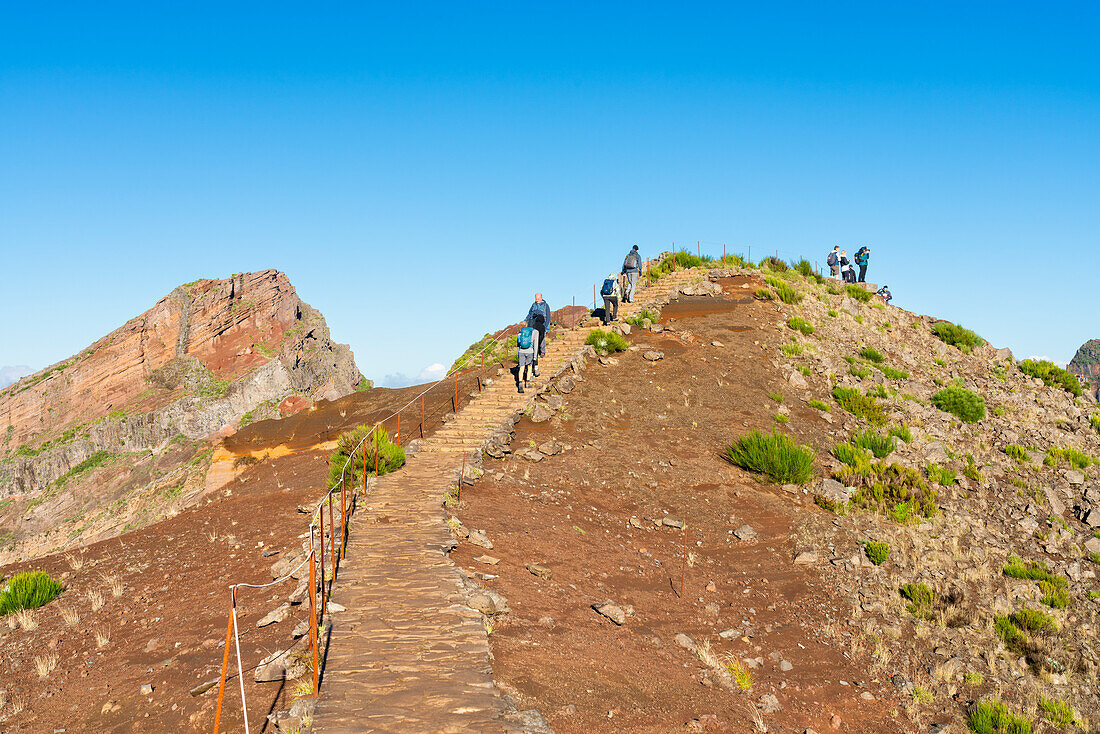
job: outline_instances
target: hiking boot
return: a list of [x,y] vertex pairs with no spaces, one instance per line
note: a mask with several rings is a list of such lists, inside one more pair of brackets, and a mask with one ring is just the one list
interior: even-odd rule
[[524,394],[524,387],[521,383],[521,385],[518,385],[518,393],[522,394],[523,392]]
[[538,367],[536,366],[533,371],[533,376],[536,377],[540,376],[540,372]]

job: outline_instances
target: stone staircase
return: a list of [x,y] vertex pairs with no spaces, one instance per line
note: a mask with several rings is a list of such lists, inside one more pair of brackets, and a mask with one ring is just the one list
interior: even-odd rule
[[[535,398],[538,390],[580,353],[592,326],[561,331],[549,343],[531,390],[518,394],[511,373],[499,374],[449,422],[427,438],[400,471],[378,478],[352,518],[346,555],[330,599],[346,609],[331,615],[332,631],[324,661],[321,692],[313,720],[313,731],[328,734],[359,732],[400,732],[404,734],[499,732],[510,734],[546,731],[527,727],[498,692],[492,678],[488,639],[480,613],[467,607],[463,578],[447,555],[453,541],[445,521],[444,500],[457,481],[465,453],[478,450],[508,416],[525,409]],[[668,291],[700,277],[702,271],[681,271],[667,276],[650,289],[639,288],[636,302],[620,306],[619,321],[659,301]]]

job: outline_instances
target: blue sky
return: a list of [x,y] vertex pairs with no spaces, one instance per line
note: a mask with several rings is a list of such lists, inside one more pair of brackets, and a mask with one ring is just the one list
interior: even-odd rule
[[766,4],[530,3],[347,4],[105,3],[4,3],[0,30],[0,286],[8,316],[0,322],[0,364],[41,367],[66,357],[143,310],[182,282],[271,267],[286,271],[304,299],[325,313],[336,340],[351,343],[361,370],[376,380],[449,361],[484,332],[522,317],[536,289],[554,305],[591,298],[591,285],[617,266],[631,243],[653,253],[673,241],[745,244],[821,258],[832,243],[872,245],[871,279],[891,285],[897,305],[959,321],[1022,356],[1043,355],[1065,362],[1083,340],[1099,336],[1095,264],[1100,248],[1100,88],[1099,11],[1087,3],[772,3]]

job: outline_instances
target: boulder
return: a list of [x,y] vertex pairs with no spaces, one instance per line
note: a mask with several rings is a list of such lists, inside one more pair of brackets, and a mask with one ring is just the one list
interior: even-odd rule
[[645,360],[653,362],[663,359],[664,356],[662,352],[655,350],[648,350],[642,355]]
[[283,603],[255,623],[258,629],[272,624],[280,623],[286,620],[289,615],[290,607],[290,603]]
[[559,379],[556,385],[558,391],[564,394],[570,394],[576,386],[576,379],[572,376],[567,375]]
[[484,530],[474,530],[470,531],[467,539],[471,544],[491,550],[493,548],[493,544],[488,538]]
[[554,411],[560,410],[564,405],[564,401],[563,396],[551,394],[546,397],[546,403],[549,408]]
[[537,423],[545,422],[549,420],[553,417],[553,411],[544,403],[535,403],[530,416],[532,422]]
[[840,504],[844,504],[849,501],[851,494],[851,489],[832,478],[824,478],[815,490],[815,494],[835,503]]
[[290,553],[285,555],[271,566],[271,574],[273,579],[281,578],[292,572],[305,558],[306,554],[300,552],[296,554]]
[[467,603],[469,607],[475,609],[485,615],[490,616],[507,613],[511,611],[507,604],[505,597],[497,592],[489,589],[481,589],[470,595]]

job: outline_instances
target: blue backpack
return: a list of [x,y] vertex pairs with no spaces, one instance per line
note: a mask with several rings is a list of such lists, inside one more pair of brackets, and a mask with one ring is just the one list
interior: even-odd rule
[[517,335],[517,347],[520,349],[530,349],[532,345],[532,336],[534,330],[530,327],[522,327]]
[[613,294],[615,286],[615,280],[611,278],[604,279],[603,285],[600,292],[604,296],[609,296]]

